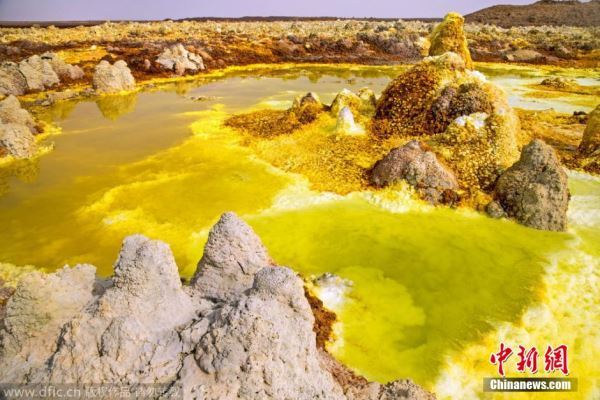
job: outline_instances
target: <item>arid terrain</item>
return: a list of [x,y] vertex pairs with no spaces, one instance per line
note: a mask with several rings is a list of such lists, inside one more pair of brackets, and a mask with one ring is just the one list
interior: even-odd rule
[[[589,3],[541,1],[527,8],[494,8],[466,17],[451,12],[441,21],[365,20],[200,20],[92,23],[79,26],[0,26],[0,356],[0,383],[161,383],[165,398],[248,399],[431,400],[481,397],[480,379],[494,372],[487,359],[497,342],[525,337],[546,344],[547,332],[558,332],[569,347],[594,348],[573,358],[572,371],[581,380],[577,400],[596,396],[597,351],[594,347],[598,296],[600,164],[600,28],[595,20],[599,1]],[[587,10],[576,25],[563,7]],[[494,22],[515,12],[510,28]],[[537,18],[520,23],[533,9]]]
[[465,16],[467,22],[479,23],[483,23],[505,27],[522,26],[538,26],[542,25],[557,26],[573,26],[596,27],[600,26],[600,1],[594,0],[585,2],[574,0],[541,0],[532,4],[520,6],[508,5],[499,5],[484,9]]

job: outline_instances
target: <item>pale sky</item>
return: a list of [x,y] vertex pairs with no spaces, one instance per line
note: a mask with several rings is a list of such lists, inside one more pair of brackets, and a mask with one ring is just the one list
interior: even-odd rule
[[450,11],[457,11],[464,14],[495,4],[528,4],[535,0],[408,0],[240,0],[0,0],[0,21],[41,21],[82,20],[155,19],[197,17],[283,16],[314,16],[403,18],[418,17],[441,17]]

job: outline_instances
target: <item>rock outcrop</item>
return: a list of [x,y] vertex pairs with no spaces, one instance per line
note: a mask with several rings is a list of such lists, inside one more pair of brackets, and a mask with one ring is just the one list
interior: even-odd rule
[[33,133],[37,132],[36,124],[33,118],[29,112],[21,107],[19,100],[15,96],[11,95],[0,102],[0,123],[5,124],[11,123],[25,126],[28,129]]
[[309,104],[321,106],[322,108],[322,103],[319,97],[315,92],[309,92],[303,96],[299,96],[295,98],[290,109],[291,111],[295,112],[299,110]]
[[383,92],[378,101],[373,120],[373,130],[376,135],[383,138],[398,135],[415,135],[436,133],[430,130],[433,125],[432,117],[435,116],[431,111],[436,100],[444,94],[444,89],[450,83],[455,82],[466,76],[464,60],[454,53],[447,53],[441,56],[427,58],[401,74],[390,83]]
[[374,93],[369,88],[363,88],[357,94],[347,89],[342,89],[335,97],[330,107],[331,115],[338,116],[343,107],[347,107],[356,115],[372,113],[376,102]]
[[179,43],[165,49],[156,60],[156,63],[160,65],[164,69],[172,71],[177,75],[182,75],[187,71],[195,72],[205,69],[204,63],[202,57],[199,55],[188,51],[183,45]]
[[337,94],[332,103],[330,107],[331,109],[331,113],[335,116],[337,116],[342,108],[347,107],[356,112],[359,112],[363,105],[363,101],[358,95],[353,92],[349,90],[344,88]]
[[42,60],[49,62],[52,68],[59,78],[61,80],[77,80],[83,78],[85,72],[78,66],[72,65],[67,63],[55,53],[48,52],[41,55]]
[[7,155],[19,159],[28,158],[34,155],[36,151],[36,147],[35,138],[27,127],[23,125],[12,123],[0,123],[0,157]]
[[453,52],[462,57],[467,68],[472,69],[473,64],[464,30],[464,19],[459,13],[448,13],[445,17],[443,21],[435,27],[431,34],[429,39],[430,43],[429,52],[429,56],[438,56],[448,52]]
[[600,104],[596,109],[591,112],[588,117],[588,122],[585,130],[583,136],[582,140],[579,146],[579,151],[582,155],[586,156],[590,156],[595,155],[600,157]]
[[249,226],[232,213],[225,213],[211,230],[204,252],[203,256],[198,265],[197,270],[190,284],[196,288],[206,297],[216,299],[223,299],[238,295],[251,287],[256,273],[262,268],[272,264],[266,250],[258,237]]
[[495,187],[494,194],[494,203],[488,206],[488,210],[494,215],[499,216],[499,208],[503,210],[508,217],[513,218],[523,225],[542,230],[563,231],[567,229],[567,212],[569,200],[568,178],[553,148],[537,138],[524,147],[519,161],[502,174]]
[[49,61],[37,55],[35,55],[23,60],[19,64],[19,70],[23,75],[27,83],[28,90],[32,91],[43,90],[51,87],[59,83],[59,78]]
[[11,95],[0,102],[0,157],[7,155],[20,159],[24,158],[28,158],[34,155],[37,148],[34,136],[33,135],[38,132],[35,122],[29,112],[21,107],[19,100],[15,96]]
[[518,159],[517,137],[520,129],[519,121],[502,90],[489,82],[479,73],[466,68],[464,60],[455,53],[446,53],[441,56],[427,58],[402,74],[388,85],[378,102],[372,125],[372,133],[380,138],[396,137],[419,138],[427,143],[454,171],[461,186],[466,189],[489,191],[501,172]]
[[24,75],[20,72],[18,64],[6,61],[0,64],[0,94],[5,95],[23,95],[27,90],[27,82]]
[[381,187],[396,183],[403,180],[415,188],[418,193],[427,201],[433,204],[454,202],[457,198],[458,183],[453,173],[437,159],[436,155],[420,142],[413,140],[405,145],[392,150],[381,160],[376,163],[370,173],[370,182],[377,187]]
[[108,61],[103,60],[96,66],[93,78],[93,86],[96,91],[100,93],[117,93],[123,91],[127,91],[135,89],[135,80],[125,61],[120,60],[111,65]]
[[171,251],[166,244],[137,235],[125,239],[115,266],[114,276],[105,280],[94,278],[94,267],[86,265],[63,269],[48,275],[34,273],[23,280],[6,304],[4,324],[0,329],[0,381],[20,383],[76,383],[81,386],[106,383],[161,383],[165,387],[165,399],[178,394],[187,399],[344,399],[367,400],[394,399],[431,399],[435,398],[412,383],[399,381],[384,386],[361,378],[354,383],[340,378],[344,367],[317,347],[313,327],[316,321],[304,291],[303,281],[290,269],[273,265],[260,241],[248,226],[231,213],[224,215],[213,229],[192,286],[182,286]]
[[58,84],[61,79],[77,80],[83,77],[83,71],[80,67],[71,65],[65,62],[55,53],[48,52],[41,55],[34,55],[17,63],[11,62],[5,62],[0,65],[0,94],[17,96],[22,95],[29,91],[34,91],[45,90]]

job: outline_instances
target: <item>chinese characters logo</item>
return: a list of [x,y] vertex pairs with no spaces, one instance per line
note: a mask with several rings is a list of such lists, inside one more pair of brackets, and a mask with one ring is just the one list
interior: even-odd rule
[[[514,354],[516,354],[518,360],[516,364],[516,371],[523,373],[528,371],[535,375],[538,371],[538,358],[541,356],[536,347],[527,348],[521,345],[518,346],[518,351],[514,353],[512,349],[501,342],[499,351],[490,355],[490,363],[497,366],[499,375],[505,376],[505,365]],[[568,364],[568,349],[566,345],[561,345],[554,348],[548,345],[544,354],[544,371],[548,373],[553,373],[558,370],[565,375],[569,375]]]

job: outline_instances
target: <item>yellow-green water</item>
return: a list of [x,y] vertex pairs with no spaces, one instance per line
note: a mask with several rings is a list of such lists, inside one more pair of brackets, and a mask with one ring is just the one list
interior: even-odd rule
[[[598,396],[600,341],[599,333],[600,179],[571,173],[570,231],[564,234],[531,230],[508,221],[496,221],[467,210],[434,209],[411,198],[409,191],[357,192],[344,196],[314,191],[305,177],[286,173],[259,159],[235,132],[221,126],[229,114],[265,107],[287,107],[295,96],[314,90],[328,103],[343,86],[353,90],[367,85],[379,93],[402,67],[302,67],[230,72],[217,79],[167,84],[139,94],[105,98],[99,102],[61,103],[44,115],[63,130],[49,139],[55,149],[36,160],[13,165],[0,173],[0,264],[0,274],[11,275],[34,268],[54,269],[65,264],[93,263],[103,275],[109,274],[123,237],[138,232],[170,243],[183,275],[193,274],[209,229],[222,212],[233,210],[249,222],[260,235],[275,260],[308,276],[331,272],[353,282],[338,310],[337,340],[329,347],[337,357],[367,377],[384,381],[408,376],[438,393],[441,399],[499,398],[481,394],[482,378],[497,374],[487,360],[502,340],[515,346],[570,345],[570,375],[579,379],[580,391],[567,398],[584,399]],[[511,396],[506,398],[563,399],[565,395]],[[206,102],[190,101],[188,96],[211,96]],[[554,106],[567,106],[571,100],[552,99]],[[502,84],[502,72],[492,78]]]

